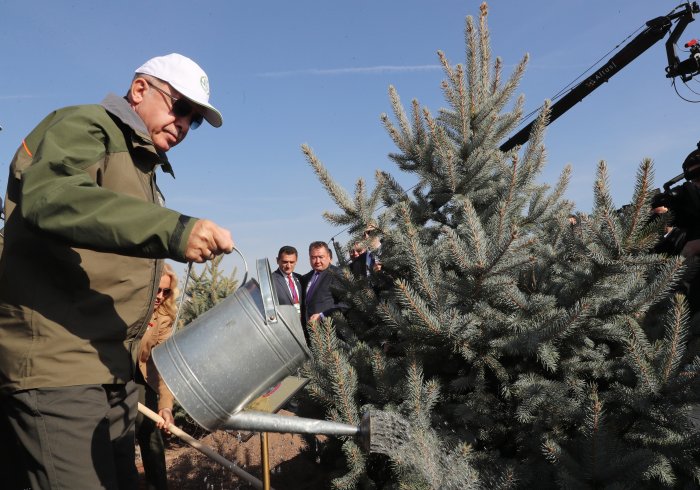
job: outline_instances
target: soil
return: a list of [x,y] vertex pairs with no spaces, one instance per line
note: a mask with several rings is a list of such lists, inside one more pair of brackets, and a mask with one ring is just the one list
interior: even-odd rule
[[[268,433],[268,449],[271,487],[277,490],[300,489],[324,489],[331,488],[331,480],[345,473],[344,469],[324,462],[323,453],[332,442],[324,436],[303,436],[295,434],[280,434]],[[169,488],[185,490],[226,490],[255,488],[230,470],[212,460],[186,443],[171,435],[166,437],[166,460]],[[262,481],[261,462],[261,439],[258,433],[231,431],[219,431],[210,433],[193,425],[182,429],[190,434],[254,477]],[[142,488],[146,488],[143,482],[143,468],[140,462],[137,446],[137,465],[142,481]],[[294,416],[291,412],[280,410],[279,415]]]

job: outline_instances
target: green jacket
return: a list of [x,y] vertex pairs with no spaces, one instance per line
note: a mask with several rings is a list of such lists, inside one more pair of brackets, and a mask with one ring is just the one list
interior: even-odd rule
[[156,150],[142,121],[123,98],[111,94],[101,104],[70,107],[58,110],[46,117],[22,142],[11,163],[5,207],[4,245],[0,259],[0,390],[7,392],[25,389],[90,384],[123,383],[132,378],[132,353],[150,318],[160,275],[161,258],[183,261],[187,240],[196,220],[163,207],[163,199],[155,181],[155,168],[173,172],[164,154]]

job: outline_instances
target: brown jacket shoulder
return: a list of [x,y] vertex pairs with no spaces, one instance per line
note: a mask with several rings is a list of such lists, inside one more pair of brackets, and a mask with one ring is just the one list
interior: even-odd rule
[[159,314],[156,312],[149,323],[145,333],[139,343],[138,365],[143,377],[150,387],[154,389],[159,395],[158,409],[168,408],[172,409],[174,398],[172,394],[159,374],[151,356],[152,349],[169,338],[172,332],[173,319],[167,315]]

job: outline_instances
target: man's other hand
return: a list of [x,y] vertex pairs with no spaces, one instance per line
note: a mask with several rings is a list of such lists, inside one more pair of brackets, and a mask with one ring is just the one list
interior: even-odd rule
[[185,256],[188,261],[199,263],[214,259],[218,255],[225,253],[230,253],[234,247],[234,242],[229,231],[217,225],[209,220],[203,219],[197,221],[188,239]]

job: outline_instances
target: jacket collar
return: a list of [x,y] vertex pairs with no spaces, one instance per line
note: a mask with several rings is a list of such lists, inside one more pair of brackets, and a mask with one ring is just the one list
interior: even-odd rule
[[141,118],[131,107],[126,99],[110,93],[103,100],[100,105],[134,131],[140,140],[144,141],[158,154],[163,171],[168,173],[175,177],[173,169],[165,153],[154,148],[147,129]]

